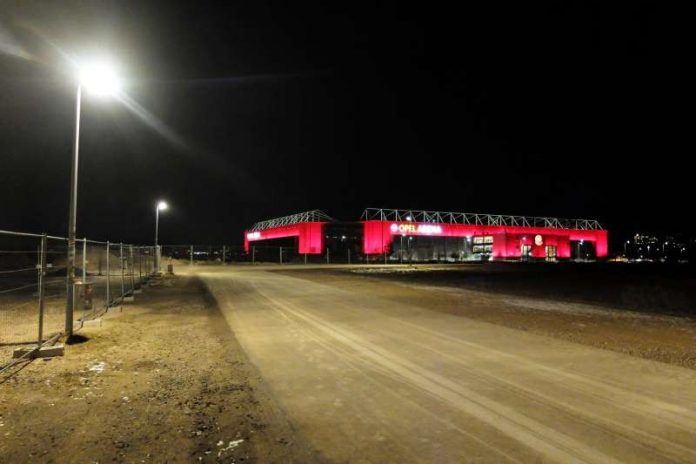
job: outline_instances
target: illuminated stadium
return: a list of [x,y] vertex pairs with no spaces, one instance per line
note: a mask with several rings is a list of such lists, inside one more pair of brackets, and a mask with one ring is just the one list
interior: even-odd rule
[[328,250],[353,249],[354,256],[363,255],[365,260],[387,262],[406,259],[419,262],[487,260],[557,260],[606,258],[608,253],[608,234],[595,219],[571,219],[431,211],[367,208],[358,222],[337,221],[321,211],[315,210],[258,222],[244,232],[244,244],[246,253],[254,246],[279,243],[296,248],[299,255],[322,255]]

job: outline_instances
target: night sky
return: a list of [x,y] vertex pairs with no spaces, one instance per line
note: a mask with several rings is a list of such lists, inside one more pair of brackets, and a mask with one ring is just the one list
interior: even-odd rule
[[69,176],[74,120],[75,82],[66,56],[110,55],[125,79],[124,92],[156,118],[146,122],[117,101],[83,99],[78,221],[78,236],[143,243],[152,241],[155,200],[166,199],[172,208],[161,216],[160,243],[241,243],[243,228],[259,220],[316,208],[344,221],[358,219],[364,207],[408,208],[599,219],[615,238],[634,231],[693,233],[696,225],[690,206],[692,177],[683,111],[683,84],[691,55],[679,57],[667,15],[636,3],[618,8],[563,1],[551,6],[515,5],[470,6],[463,1],[453,10],[437,3],[274,2],[256,1],[223,3],[118,1],[0,2],[0,229],[67,234]]

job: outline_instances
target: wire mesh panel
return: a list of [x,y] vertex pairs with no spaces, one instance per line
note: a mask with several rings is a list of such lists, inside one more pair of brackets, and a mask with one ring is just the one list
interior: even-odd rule
[[[18,344],[29,344],[38,345],[58,334],[64,333],[67,324],[68,304],[68,281],[67,270],[68,242],[66,238],[18,232],[0,231],[0,362],[11,357],[11,352]],[[72,328],[77,331],[85,321],[99,316],[105,312],[109,306],[124,301],[125,297],[132,296],[153,273],[155,264],[153,247],[141,247],[118,243],[100,242],[77,238],[75,249],[75,285],[74,300],[71,305],[73,312]]]
[[75,319],[81,322],[97,317],[102,314],[107,308],[107,288],[108,284],[107,267],[107,260],[110,265],[110,256],[107,256],[107,249],[111,247],[107,243],[87,241],[83,248],[86,246],[85,260],[76,264],[80,274],[78,276],[81,283],[76,292],[76,304]]
[[327,240],[324,251],[320,254],[300,254],[297,245],[290,242],[286,245],[250,245],[247,253],[242,245],[162,245],[163,268],[169,262],[178,265],[238,264],[244,263],[255,264],[365,264],[369,262],[380,264],[385,261],[384,255],[375,255],[368,257],[362,252],[361,243],[352,239],[348,240],[344,237],[338,237],[337,241]]
[[37,325],[38,317],[38,282],[36,265],[39,258],[40,239],[33,237],[28,237],[5,234],[0,234],[0,346],[15,343],[23,343],[36,342],[38,335]]
[[162,255],[163,259],[162,263],[163,269],[170,262],[176,265],[217,264],[225,264],[251,262],[251,255],[246,253],[242,246],[217,245],[162,245]]
[[[47,271],[45,279],[44,322],[44,338],[63,331],[65,327],[65,319],[67,288],[66,270],[67,256],[67,241],[63,239],[55,239],[49,238],[47,241],[47,251],[46,255],[47,263]],[[77,263],[81,262],[76,259]]]

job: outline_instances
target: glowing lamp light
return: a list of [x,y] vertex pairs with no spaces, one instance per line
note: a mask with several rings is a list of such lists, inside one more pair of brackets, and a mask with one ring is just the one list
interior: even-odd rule
[[157,210],[159,211],[163,211],[167,209],[168,209],[168,204],[164,201],[160,201],[157,205]]
[[109,63],[103,62],[95,62],[80,67],[79,72],[79,81],[81,86],[91,93],[100,96],[106,97],[116,95],[119,91],[121,86],[120,81],[113,67]]

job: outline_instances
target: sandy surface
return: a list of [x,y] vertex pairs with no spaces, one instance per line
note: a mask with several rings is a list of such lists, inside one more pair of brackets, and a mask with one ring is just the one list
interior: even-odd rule
[[101,326],[81,330],[88,341],[67,347],[67,357],[34,361],[11,377],[0,377],[0,463],[39,462],[182,462],[493,463],[514,462],[679,463],[696,462],[696,326],[689,318],[607,307],[557,294],[545,296],[526,284],[523,292],[495,291],[496,280],[487,278],[485,288],[455,284],[449,279],[399,278],[384,272],[353,273],[339,267],[267,266],[178,266],[179,277],[171,278],[137,296],[136,304],[123,306],[123,312],[106,315]]
[[[321,283],[348,286],[355,292],[368,291],[377,284],[380,288],[380,297],[404,304],[415,304],[430,310],[474,319],[521,330],[685,367],[696,369],[696,318],[688,316],[671,316],[647,311],[645,306],[638,306],[641,311],[576,302],[582,286],[571,295],[556,294],[544,298],[544,282],[525,286],[523,293],[503,284],[496,288],[496,276],[490,276],[484,290],[478,290],[481,286],[475,281],[471,283],[456,275],[434,277],[416,268],[394,272],[393,268],[364,272],[360,269],[335,269],[330,272],[319,272],[298,268],[293,270],[291,275]],[[586,290],[589,300],[596,298],[590,285]]]
[[[543,332],[559,321],[557,314],[569,319],[562,324],[577,324],[580,318],[597,316],[581,307],[566,311],[532,308],[527,301],[492,300],[490,294],[446,294],[438,289],[310,270],[269,268],[232,267],[191,269],[206,282],[242,346],[291,420],[311,443],[333,462],[452,462],[581,462],[614,463],[696,462],[696,371],[574,341],[560,335],[548,336]],[[631,331],[644,324],[644,319],[621,319],[605,329]],[[497,311],[497,324],[484,319]],[[552,322],[537,322],[545,316]]]
[[48,361],[36,360],[10,378],[2,377],[0,387],[0,463],[44,462],[65,463],[124,462],[154,463],[231,462],[320,462],[320,457],[309,449],[270,395],[254,367],[250,364],[212,301],[200,283],[191,278],[169,278],[159,287],[147,289],[137,297],[136,304],[123,306],[123,312],[105,317],[101,327],[83,329],[80,333],[90,339],[86,342],[67,347],[66,356]]

